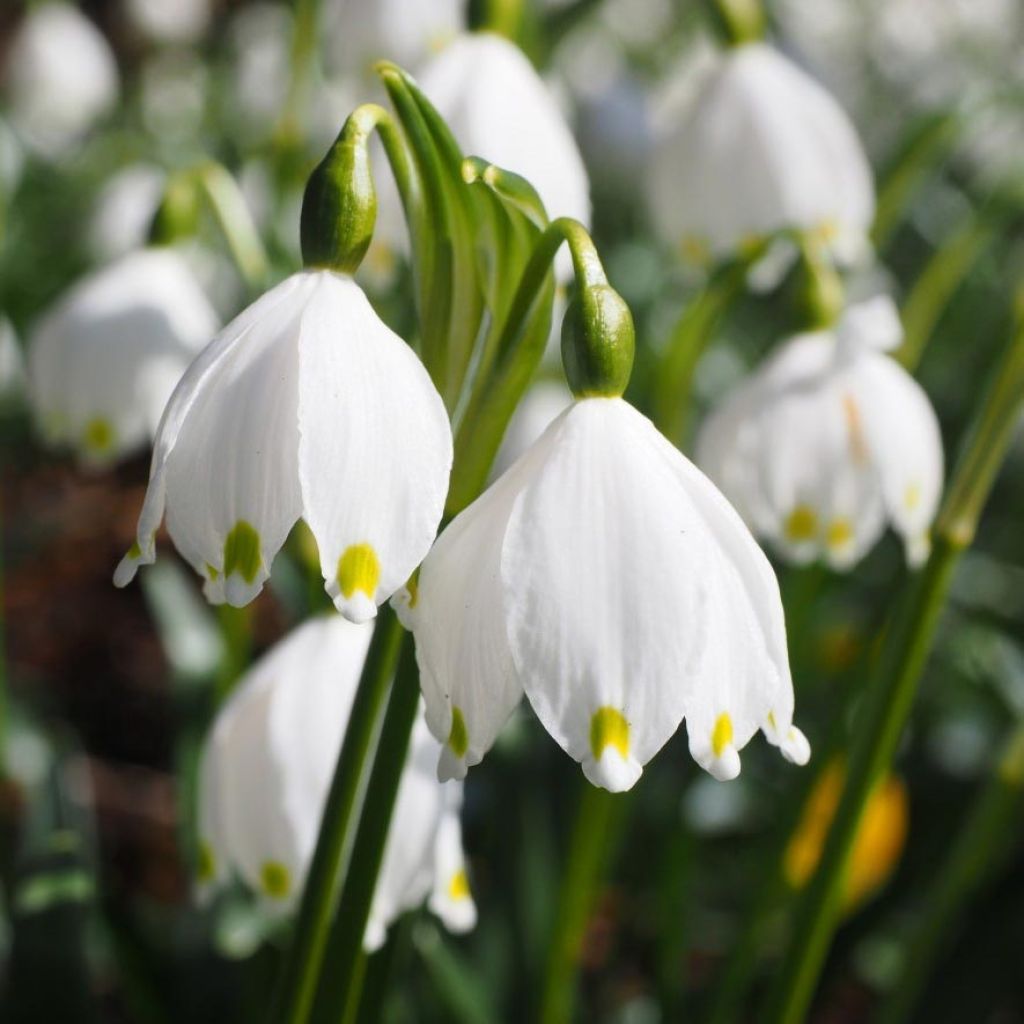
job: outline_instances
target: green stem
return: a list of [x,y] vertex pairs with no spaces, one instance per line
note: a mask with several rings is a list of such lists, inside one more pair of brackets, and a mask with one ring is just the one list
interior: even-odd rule
[[908,295],[901,312],[905,338],[895,356],[911,373],[916,368],[942,314],[954,294],[981,254],[994,238],[996,230],[990,222],[978,219],[973,212],[960,227],[936,251]]
[[764,36],[766,24],[765,12],[761,0],[706,0],[704,5],[710,21],[722,44],[726,46],[737,46],[759,40]]
[[399,786],[403,772],[420,695],[418,674],[411,634],[405,634],[399,663],[365,797],[347,874],[327,943],[316,998],[316,1016],[327,1021],[340,1021],[350,1000],[357,1001],[356,987],[362,980],[358,970],[364,936]]
[[0,782],[7,777],[7,739],[9,728],[10,704],[8,697],[8,684],[6,638],[6,623],[4,613],[4,569],[3,494],[0,490]]
[[252,646],[251,607],[237,608],[224,604],[217,607],[217,617],[223,645],[223,651],[221,661],[217,671],[214,688],[217,706],[223,702],[249,664]]
[[221,164],[209,160],[196,168],[196,179],[224,237],[236,265],[249,291],[256,294],[267,285],[269,271],[268,259],[244,197],[235,179]]
[[851,741],[845,785],[817,870],[798,903],[785,957],[767,1006],[766,1021],[796,1024],[804,1019],[838,922],[844,875],[864,806],[877,779],[888,769],[906,723],[959,557],[973,539],[979,517],[1006,452],[1024,397],[1024,328],[1019,324],[995,379],[986,396],[935,528],[936,538],[933,551],[923,571],[909,579],[886,630]]
[[307,110],[311,81],[311,72],[315,65],[317,42],[317,27],[319,19],[319,0],[295,0],[295,8],[290,58],[290,76],[287,94],[280,119],[274,131],[274,147],[280,153],[287,156],[300,148],[303,134],[303,111]]
[[555,928],[550,948],[539,1016],[540,1024],[564,1024],[572,1019],[576,987],[575,983],[586,926],[593,906],[595,892],[603,870],[607,863],[615,815],[624,801],[613,794],[584,782],[582,795],[579,801],[555,919]]
[[878,1019],[881,1024],[898,1024],[909,1019],[931,974],[937,958],[948,942],[964,907],[991,872],[1000,855],[1007,854],[1011,838],[1015,840],[1024,794],[1024,724],[1017,724],[994,771],[968,818],[924,900],[924,911],[917,923],[909,943],[909,951],[896,988],[883,1005]]
[[400,646],[405,635],[390,605],[383,605],[379,612],[376,626],[358,686],[324,810],[316,847],[303,893],[291,943],[285,955],[269,1020],[277,1024],[300,1024],[306,1020],[311,1006],[329,931],[339,874],[355,803],[366,761],[392,677]]
[[652,400],[654,422],[666,437],[678,445],[684,442],[691,410],[691,390],[695,369],[726,312],[742,292],[749,264],[741,259],[724,266],[714,273],[704,288],[684,309],[673,330],[656,372]]

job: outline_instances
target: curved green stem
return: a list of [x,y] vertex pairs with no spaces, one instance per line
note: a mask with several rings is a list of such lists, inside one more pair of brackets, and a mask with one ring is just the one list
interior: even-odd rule
[[305,886],[291,942],[286,952],[269,1020],[275,1024],[299,1024],[307,1020],[324,956],[342,861],[356,799],[364,774],[364,767],[394,671],[400,645],[405,634],[389,604],[381,607],[359,683],[325,806],[316,847]]
[[353,846],[349,867],[327,943],[316,999],[315,1016],[326,1021],[340,1021],[347,1007],[358,1001],[356,989],[362,979],[359,969],[363,941],[398,789],[403,772],[420,694],[415,652],[411,634],[405,634],[398,666],[363,804],[363,809]]
[[991,873],[995,863],[1008,852],[1024,802],[1024,724],[1017,724],[994,771],[957,836],[951,851],[938,873],[923,902],[924,910],[915,927],[898,984],[881,1008],[878,1024],[900,1024],[911,1017],[935,964],[965,905]]
[[550,948],[539,1016],[540,1024],[562,1024],[571,1020],[575,998],[575,981],[587,922],[593,906],[595,891],[603,870],[607,864],[616,813],[624,803],[623,798],[584,782],[572,834],[555,920],[555,928]]
[[847,777],[817,871],[798,903],[786,953],[763,1020],[791,1024],[803,1021],[837,926],[845,869],[864,807],[877,779],[888,769],[909,715],[959,556],[971,541],[1024,400],[1024,326],[1019,324],[992,385],[985,397],[937,523],[934,549],[923,571],[909,579],[883,637],[878,659],[868,684],[850,748]]

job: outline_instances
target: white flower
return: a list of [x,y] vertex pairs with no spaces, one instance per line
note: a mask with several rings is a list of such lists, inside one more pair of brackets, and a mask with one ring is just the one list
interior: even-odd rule
[[29,397],[46,439],[54,445],[72,445],[85,462],[103,465],[140,449],[153,436],[168,398],[187,366],[218,327],[216,315],[182,258],[169,248],[155,248],[135,251],[81,280],[41,319],[30,334],[28,355]]
[[[246,673],[217,717],[205,745],[199,776],[199,881],[203,895],[236,874],[260,894],[270,908],[292,910],[301,892],[316,842],[322,812],[373,627],[352,624],[333,614],[306,622],[283,639]],[[379,947],[392,920],[430,897],[430,908],[455,932],[473,927],[476,914],[467,879],[459,825],[460,784],[439,785],[433,770],[438,748],[420,719],[414,728],[409,754],[399,788],[363,943],[370,950]]]
[[339,611],[358,622],[376,615],[376,606],[404,583],[429,549],[442,514],[452,457],[451,431],[443,403],[415,353],[381,321],[351,277],[326,270],[307,270],[289,276],[232,321],[191,365],[169,401],[155,441],[150,483],[138,525],[137,542],[116,570],[115,584],[126,585],[138,566],[155,560],[155,534],[166,510],[168,532],[181,553],[205,580],[204,591],[211,602],[244,605],[260,591],[274,557],[297,520],[303,517],[317,539],[324,579]]
[[91,251],[101,261],[111,260],[145,244],[154,217],[160,204],[166,179],[164,172],[153,164],[137,163],[121,169],[105,183],[95,202],[88,228],[88,238]]
[[943,475],[943,451],[937,419],[925,393],[902,367],[882,351],[900,339],[899,326],[891,300],[880,298],[849,308],[836,330],[801,335],[789,340],[720,404],[704,425],[698,441],[698,461],[734,503],[757,536],[770,540],[785,556],[799,563],[823,557],[833,568],[848,568],[874,545],[888,521],[904,539],[909,563],[916,565],[928,554],[928,532],[939,501]]
[[868,231],[875,211],[871,170],[853,126],[835,100],[823,88],[770,46],[755,42],[724,51],[716,68],[708,73],[684,117],[661,139],[652,162],[651,199],[655,223],[670,243],[709,260],[733,255],[752,242],[787,229],[800,229],[826,241],[838,263],[854,263],[869,253]]
[[94,23],[69,4],[50,2],[32,6],[12,41],[8,59],[6,82],[12,122],[28,146],[38,155],[52,159],[61,155],[78,143],[96,121],[113,107],[118,98],[119,82],[117,67],[109,45]]
[[577,145],[553,95],[525,56],[514,44],[490,32],[460,35],[428,64],[418,77],[420,87],[448,123],[466,156],[477,156],[526,178],[537,190],[551,219],[567,215],[589,225],[591,213],[588,178]]
[[582,767],[589,781],[613,791],[627,790],[685,717],[692,756],[718,779],[739,774],[739,751],[759,728],[792,760],[802,764],[810,754],[806,739],[792,724],[793,700],[782,608],[773,571],[741,520],[713,485],[638,412],[619,398],[585,398],[575,401],[495,484],[450,524],[423,564],[411,608],[403,610],[415,633],[428,726],[444,746],[438,775],[459,778],[485,755],[524,690],[545,728]]
[[174,4],[162,0],[125,0],[125,8],[129,19],[137,30],[153,41],[171,43],[191,43],[201,38],[209,25],[211,17],[211,0],[174,0]]

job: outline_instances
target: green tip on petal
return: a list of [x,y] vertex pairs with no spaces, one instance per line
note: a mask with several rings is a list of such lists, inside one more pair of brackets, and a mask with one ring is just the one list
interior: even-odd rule
[[239,520],[226,537],[224,545],[224,574],[226,578],[236,573],[248,584],[252,584],[255,580],[262,564],[260,549],[260,536],[253,526],[244,520]]

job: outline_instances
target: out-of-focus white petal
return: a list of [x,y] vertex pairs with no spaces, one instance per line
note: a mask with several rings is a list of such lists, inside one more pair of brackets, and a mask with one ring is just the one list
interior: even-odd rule
[[166,177],[163,171],[156,166],[139,163],[125,168],[112,177],[104,186],[96,199],[88,229],[89,246],[98,260],[105,261],[114,259],[145,244],[151,224],[159,205]]
[[407,345],[379,319],[360,288],[349,278],[323,272],[302,317],[299,341],[298,386],[300,391],[298,462],[304,516],[317,539],[326,586],[340,611],[355,622],[375,616],[377,605],[404,584],[431,547],[443,510],[452,458],[451,432],[444,405],[421,362]]
[[208,27],[211,16],[211,0],[174,0],[174,4],[162,0],[125,0],[124,5],[129,19],[136,29],[154,41],[170,43],[190,43],[200,39]]
[[25,386],[26,374],[24,357],[14,327],[6,317],[0,314],[0,400],[5,400],[21,394]]
[[[449,811],[442,816],[436,836],[434,855],[434,885],[429,901],[429,909],[440,918],[449,931],[459,934],[469,931],[476,925],[477,913],[470,886],[462,843],[461,825],[457,811]],[[450,787],[457,785],[449,782]]]
[[845,310],[836,327],[836,337],[840,345],[848,348],[859,346],[879,351],[890,351],[898,347],[902,341],[904,334],[899,312],[892,297],[887,294],[879,294],[856,303]]
[[94,23],[69,3],[53,2],[32,6],[11,43],[7,64],[6,85],[11,121],[28,147],[40,157],[56,159],[77,144],[100,117],[109,111],[118,100],[119,78],[114,56],[106,40]]
[[169,249],[149,249],[133,252],[79,282],[41,319],[30,335],[28,364],[30,397],[43,433],[52,443],[74,445],[83,461],[102,465],[138,449],[151,435],[172,390],[193,357],[217,329],[217,320],[210,304],[182,260]]
[[652,162],[651,197],[655,223],[672,245],[699,246],[714,258],[734,254],[749,242],[792,227],[814,233],[826,241],[839,262],[857,262],[870,251],[866,235],[875,209],[871,171],[852,124],[832,97],[786,58],[765,44],[755,43],[726,50],[715,70],[705,77],[685,117],[665,135]]

